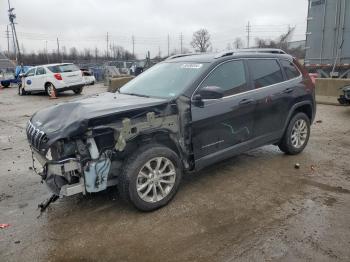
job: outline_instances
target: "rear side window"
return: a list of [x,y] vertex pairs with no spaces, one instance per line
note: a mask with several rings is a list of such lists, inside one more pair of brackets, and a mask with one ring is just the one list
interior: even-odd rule
[[295,78],[299,76],[300,76],[300,72],[298,70],[292,62],[287,60],[280,60],[282,66],[286,74],[288,80],[289,79]]
[[73,64],[66,64],[62,65],[50,66],[47,68],[53,73],[58,73],[73,72],[81,70],[76,66]]
[[253,60],[248,60],[250,70],[255,89],[279,83],[284,81],[281,69],[277,61],[276,60],[262,59],[251,59]]
[[244,62],[240,60],[233,61],[227,62],[217,67],[204,81],[200,87],[212,86],[216,86],[222,88],[225,96],[236,94],[243,92],[247,90],[247,86],[246,75],[244,66]]

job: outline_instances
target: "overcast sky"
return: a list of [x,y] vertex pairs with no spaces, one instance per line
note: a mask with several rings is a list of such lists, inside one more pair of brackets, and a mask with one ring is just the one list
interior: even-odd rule
[[[246,26],[249,20],[252,25],[252,43],[255,37],[274,38],[287,30],[288,25],[297,26],[292,40],[298,40],[305,39],[305,35],[307,8],[307,0],[181,0],[29,0],[10,0],[17,16],[17,29],[20,46],[24,46],[26,52],[45,48],[47,42],[49,52],[56,48],[56,37],[60,38],[60,44],[68,49],[74,45],[79,49],[99,47],[101,53],[106,51],[106,33],[109,32],[111,42],[132,50],[132,35],[135,35],[135,52],[139,58],[143,58],[149,49],[152,57],[158,53],[159,48],[163,56],[167,54],[167,35],[170,34],[170,50],[180,49],[180,34],[183,33],[185,47],[192,50],[190,45],[192,33],[201,28],[206,28],[211,35],[214,51],[226,49],[228,43],[232,43],[236,37],[241,37],[246,44]],[[7,7],[7,0],[0,0],[0,49],[7,49],[6,35],[5,31],[8,23]]]

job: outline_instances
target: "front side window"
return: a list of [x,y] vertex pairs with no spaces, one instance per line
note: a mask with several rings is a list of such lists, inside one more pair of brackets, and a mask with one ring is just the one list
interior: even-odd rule
[[33,68],[27,71],[29,72],[26,73],[26,77],[34,76],[35,72],[35,69],[37,68]]
[[292,62],[287,60],[280,60],[282,66],[286,74],[288,80],[291,79],[295,78],[299,76],[300,76],[300,72],[298,70]]
[[166,62],[155,65],[126,84],[120,89],[120,93],[143,96],[166,98],[176,97],[182,93],[208,66],[208,63],[186,62],[172,62],[166,63]]
[[229,61],[219,66],[212,72],[210,74],[204,81],[201,85],[201,87],[214,86],[220,87],[224,92],[224,96],[234,95],[242,92],[247,91],[248,86],[247,85],[244,63],[242,60],[237,60],[233,61]]
[[281,69],[277,61],[273,59],[250,59],[252,60],[248,60],[250,70],[255,89],[261,88],[267,86],[279,83],[284,81]]
[[37,67],[36,75],[42,75],[46,74],[46,72],[44,68],[40,67],[38,69]]

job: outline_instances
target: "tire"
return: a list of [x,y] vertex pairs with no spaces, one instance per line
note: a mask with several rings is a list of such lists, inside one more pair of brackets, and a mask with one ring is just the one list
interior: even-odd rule
[[45,88],[46,93],[50,98],[51,96],[51,92],[55,91],[54,92],[56,93],[56,97],[58,95],[57,92],[57,91],[53,84],[50,83],[46,85]]
[[289,155],[295,155],[301,153],[307,145],[310,135],[310,120],[308,116],[304,113],[301,112],[294,115],[290,121],[283,137],[281,141],[278,145],[281,151]]
[[[153,211],[165,205],[175,196],[180,184],[182,176],[182,165],[180,160],[176,153],[167,147],[157,144],[150,144],[140,148],[128,159],[118,180],[118,190],[122,199],[128,202],[141,211]],[[150,168],[155,172],[153,174],[146,165],[149,163]],[[160,163],[157,170],[158,161]],[[164,171],[161,170],[165,167]]]
[[24,88],[19,87],[19,95],[22,96],[27,95],[27,93],[24,89]]
[[8,88],[10,85],[10,83],[8,82],[1,82],[1,84],[4,88]]
[[83,87],[81,87],[79,88],[73,89],[73,92],[76,94],[81,94],[83,89]]

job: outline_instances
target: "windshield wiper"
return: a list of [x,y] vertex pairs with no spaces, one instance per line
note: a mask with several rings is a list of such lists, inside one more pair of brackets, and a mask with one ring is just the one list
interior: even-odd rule
[[149,98],[150,96],[140,94],[130,93],[120,93],[123,94],[135,96],[144,97]]

